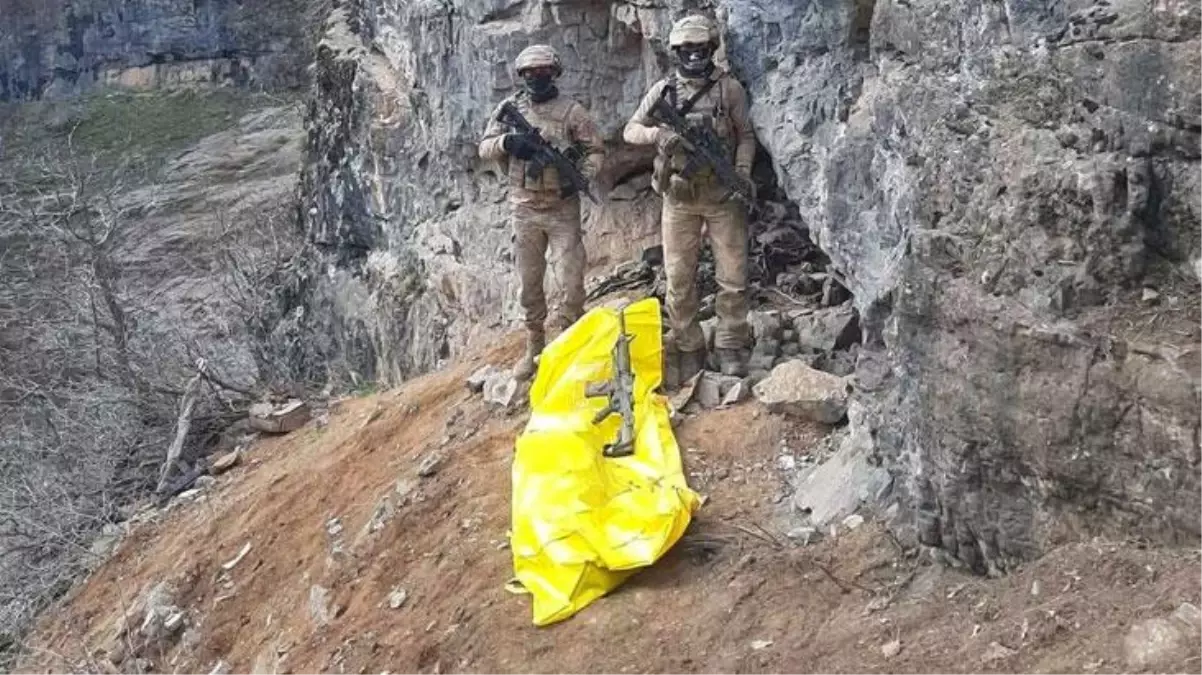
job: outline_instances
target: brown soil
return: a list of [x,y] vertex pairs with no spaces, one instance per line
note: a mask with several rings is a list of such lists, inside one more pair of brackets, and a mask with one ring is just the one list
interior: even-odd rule
[[[748,404],[686,419],[677,431],[692,485],[709,498],[686,537],[665,559],[567,622],[541,629],[532,626],[528,599],[503,590],[512,572],[507,540],[511,450],[525,418],[491,412],[462,386],[465,376],[485,361],[502,364],[517,355],[519,343],[512,338],[482,358],[336,408],[328,425],[261,442],[201,500],[135,526],[113,557],[41,621],[20,667],[27,670],[108,670],[114,625],[148,587],[167,579],[180,589],[176,604],[188,610],[188,631],[144,665],[156,671],[207,672],[222,659],[236,672],[432,672],[945,671],[1122,671],[1122,637],[1137,620],[1166,615],[1184,601],[1200,603],[1199,553],[1103,542],[1082,543],[1057,550],[1008,577],[992,580],[969,576],[899,549],[876,522],[805,548],[793,546],[773,525],[785,487],[775,464],[778,442],[787,435],[790,447],[816,447],[826,430],[797,426]],[[376,533],[367,528],[382,497],[396,494],[398,480],[414,489]],[[320,626],[310,614],[310,591],[317,584],[329,590],[331,620]],[[419,479],[416,467],[430,452],[444,453],[438,473]],[[252,550],[224,577],[220,567],[249,542]],[[386,600],[395,587],[407,590],[407,602],[396,610]],[[1199,672],[1197,651],[1177,668]],[[330,518],[340,518],[342,532],[333,538],[326,529]],[[887,658],[881,647],[896,638],[901,652]]]

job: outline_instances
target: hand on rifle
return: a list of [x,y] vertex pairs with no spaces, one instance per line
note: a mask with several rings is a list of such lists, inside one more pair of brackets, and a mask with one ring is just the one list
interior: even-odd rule
[[681,148],[685,143],[684,138],[672,129],[660,127],[656,135],[656,144],[660,152],[664,154],[671,154]]
[[517,133],[509,133],[504,136],[502,140],[502,146],[505,152],[514,157],[521,160],[530,160],[535,156],[540,148],[540,145],[533,134]]

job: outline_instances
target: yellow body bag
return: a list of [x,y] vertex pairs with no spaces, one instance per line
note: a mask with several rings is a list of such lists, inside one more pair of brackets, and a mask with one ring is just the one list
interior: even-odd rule
[[680,539],[701,499],[686,484],[666,398],[655,392],[662,379],[662,350],[660,308],[657,299],[647,298],[624,309],[634,375],[635,454],[619,458],[603,457],[603,447],[616,438],[622,418],[617,413],[594,426],[593,418],[606,405],[604,398],[586,399],[587,384],[613,378],[612,350],[619,334],[618,310],[602,306],[590,311],[543,350],[538,372],[530,391],[531,419],[517,440],[512,472],[512,549],[516,579],[533,597],[534,624],[541,626],[564,620],[619,585],[636,570],[654,563]]

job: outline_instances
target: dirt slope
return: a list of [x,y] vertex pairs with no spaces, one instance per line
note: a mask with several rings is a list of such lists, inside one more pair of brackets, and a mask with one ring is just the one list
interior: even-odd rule
[[[462,386],[464,377],[485,361],[499,364],[517,355],[518,343],[512,338],[478,359],[335,408],[325,429],[314,426],[255,446],[240,467],[220,478],[202,499],[135,526],[113,557],[40,622],[21,669],[49,670],[209,672],[223,660],[233,672],[343,672],[962,671],[1122,671],[1122,639],[1135,621],[1164,616],[1186,601],[1200,603],[1198,551],[1144,549],[1134,544],[1095,542],[1060,549],[1006,579],[985,580],[928,563],[921,554],[902,552],[875,523],[802,549],[770,527],[784,486],[775,466],[776,446],[785,435],[791,447],[813,447],[826,430],[797,426],[761,411],[754,403],[686,419],[678,430],[692,486],[709,497],[689,534],[662,562],[568,622],[541,630],[531,625],[528,599],[503,590],[512,572],[507,539],[511,446],[525,419],[491,412]],[[163,580],[175,586],[174,604],[185,611],[186,630],[138,660],[120,661],[132,644],[113,637],[123,611]],[[1197,645],[1170,668],[1199,672]],[[434,451],[443,456],[435,474],[420,478],[417,470]],[[388,598],[396,588],[406,591],[402,607],[390,609]],[[221,568],[249,543],[250,551],[227,572]],[[898,653],[881,647],[895,639],[901,644]]]

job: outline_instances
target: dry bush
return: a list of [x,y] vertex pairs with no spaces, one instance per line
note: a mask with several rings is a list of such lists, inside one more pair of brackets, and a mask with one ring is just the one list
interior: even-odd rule
[[[256,391],[254,384],[234,383],[211,369],[195,388],[195,406],[181,425],[179,400],[203,355],[197,339],[179,332],[164,340],[151,293],[132,282],[121,257],[122,246],[136,233],[138,219],[124,193],[146,180],[132,165],[80,155],[68,144],[7,165],[0,173],[0,340],[0,514],[0,667],[7,647],[18,643],[34,617],[98,560],[91,546],[105,525],[122,520],[130,505],[160,497],[155,486],[174,492],[182,488],[180,477],[196,477],[187,462],[198,460],[198,451],[230,422],[243,416]],[[278,219],[228,225],[217,252],[226,263],[222,281],[235,308],[231,322],[248,335],[267,335],[274,310],[273,289],[294,251]],[[179,425],[184,427],[187,452],[181,453],[180,467],[169,466],[161,485],[164,457]],[[254,341],[257,362],[272,363],[265,340]]]
[[0,261],[0,272],[6,280],[0,291],[0,426],[6,430],[0,440],[0,608],[0,634],[16,639],[46,602],[68,589],[72,580],[89,564],[91,539],[113,517],[119,496],[114,486],[126,460],[156,440],[145,424],[153,415],[145,384],[134,371],[129,343],[130,321],[123,305],[120,272],[112,253],[124,233],[125,215],[115,201],[126,175],[123,171],[102,172],[94,161],[75,158],[68,150],[61,154],[38,154],[8,170],[0,187],[0,239],[5,255]]
[[258,382],[263,389],[300,395],[305,387],[285,344],[278,334],[278,328],[284,321],[284,315],[295,302],[289,296],[301,275],[298,270],[303,264],[303,234],[298,228],[294,211],[286,206],[251,218],[221,217],[222,233],[217,246],[222,294],[231,309],[233,323],[243,330],[258,372]]
[[114,485],[124,456],[152,442],[152,435],[130,423],[139,413],[121,385],[82,381],[73,387],[61,387],[52,395],[38,396],[19,408],[6,406],[3,422],[6,432],[0,442],[0,634],[17,637],[48,601],[61,594],[96,560],[89,547],[104,525],[117,519],[121,493]]

